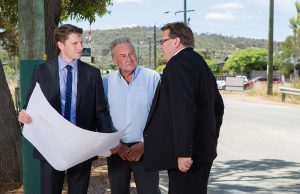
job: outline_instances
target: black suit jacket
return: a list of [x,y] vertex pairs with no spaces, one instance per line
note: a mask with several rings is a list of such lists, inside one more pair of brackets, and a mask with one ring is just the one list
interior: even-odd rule
[[160,85],[158,86],[144,131],[144,137],[145,149],[144,153],[145,167],[146,171],[153,171],[177,168],[177,157],[192,157],[193,161],[197,163],[210,163],[215,159],[217,155],[216,151],[217,141],[224,111],[224,106],[222,98],[217,88],[216,81],[212,73],[203,58],[191,48],[186,48],[170,59],[164,70]]
[[[107,105],[105,100],[101,75],[99,69],[91,66],[79,60],[78,61],[78,80],[77,85],[76,118],[76,125],[84,129],[92,131],[111,132],[111,121],[107,109]],[[37,65],[33,70],[32,76],[26,101],[27,102],[24,108],[26,108],[27,104],[37,81],[40,85],[41,89],[46,98],[53,108],[61,115],[60,85],[59,87],[59,74],[58,57],[41,65]],[[44,159],[42,155],[35,149],[34,154],[35,158],[40,159]]]

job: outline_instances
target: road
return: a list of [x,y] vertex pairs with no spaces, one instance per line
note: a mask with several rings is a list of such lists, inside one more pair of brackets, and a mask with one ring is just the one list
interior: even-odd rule
[[[290,105],[259,100],[248,97],[233,97],[229,95],[224,95],[225,112],[219,140],[218,149],[218,156],[213,165],[210,177],[208,189],[208,194],[242,194],[246,193],[265,194],[300,194],[300,105]],[[166,194],[168,189],[167,180],[167,173],[164,171],[160,173],[160,187],[163,194]]]
[[224,97],[225,109],[224,120],[221,130],[218,147],[218,156],[213,166],[210,178],[208,194],[217,194],[264,193],[285,194],[300,193],[300,106],[296,106],[278,103],[272,103],[263,101],[249,101],[242,98],[237,99],[227,96]]

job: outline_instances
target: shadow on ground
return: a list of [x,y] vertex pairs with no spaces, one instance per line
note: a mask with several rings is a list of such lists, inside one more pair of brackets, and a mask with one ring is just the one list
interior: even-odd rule
[[213,166],[210,177],[209,184],[209,193],[214,194],[253,193],[300,193],[300,163],[290,162],[282,160],[263,159],[258,161],[244,160],[237,160],[221,162],[216,161]]

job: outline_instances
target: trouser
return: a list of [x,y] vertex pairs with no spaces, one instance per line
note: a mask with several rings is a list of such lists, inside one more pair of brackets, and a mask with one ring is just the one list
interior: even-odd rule
[[136,184],[137,192],[139,194],[160,194],[159,183],[159,172],[144,172],[144,163],[142,158],[140,161],[130,161],[124,160],[116,154],[115,154],[107,158],[108,170],[109,180],[112,194],[130,194],[130,185],[131,173],[133,173],[134,179]]
[[202,164],[193,163],[190,169],[186,172],[182,172],[178,169],[176,169],[168,170],[169,182],[169,194],[206,194],[207,192],[207,188],[209,175],[212,165],[212,163]]
[[92,162],[91,161],[87,161],[79,164],[71,168],[66,171],[61,171],[55,170],[46,160],[42,160],[40,161],[41,167],[40,175],[41,187],[41,194],[61,194],[64,182],[65,173],[67,175],[68,189],[68,194],[86,194],[88,190],[89,182],[90,178],[91,166]]

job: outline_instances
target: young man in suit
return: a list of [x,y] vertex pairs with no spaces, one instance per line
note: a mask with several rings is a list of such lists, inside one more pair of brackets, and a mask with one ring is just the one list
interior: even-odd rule
[[[59,53],[58,57],[43,64],[36,66],[33,71],[27,98],[27,104],[32,93],[36,83],[40,84],[41,89],[48,101],[55,110],[73,124],[84,129],[92,131],[102,131],[109,132],[111,129],[111,123],[107,109],[100,72],[99,70],[81,61],[80,58],[83,50],[82,41],[82,29],[72,25],[66,24],[57,28],[54,32],[54,37]],[[62,192],[65,174],[66,174],[68,182],[68,194],[86,194],[88,189],[92,161],[97,158],[92,158],[73,167],[64,171],[58,171],[54,169],[36,149],[34,149],[34,157],[40,161],[41,167],[40,173],[41,185],[41,194],[57,194]],[[19,114],[18,120],[22,123],[28,123],[32,122],[32,118],[25,110],[27,105],[26,104]]]
[[168,169],[169,183],[169,193],[174,194],[202,194],[207,193],[207,187],[210,170],[213,162],[217,155],[216,150],[218,137],[224,111],[224,107],[222,98],[217,88],[216,81],[211,71],[202,57],[193,50],[194,46],[194,38],[193,33],[187,25],[181,22],[177,22],[167,24],[161,28],[162,32],[162,38],[160,42],[163,54],[163,58],[167,63],[166,68],[164,69],[160,86],[156,92],[149,115],[144,132],[145,152],[145,171],[155,171],[164,169]]

